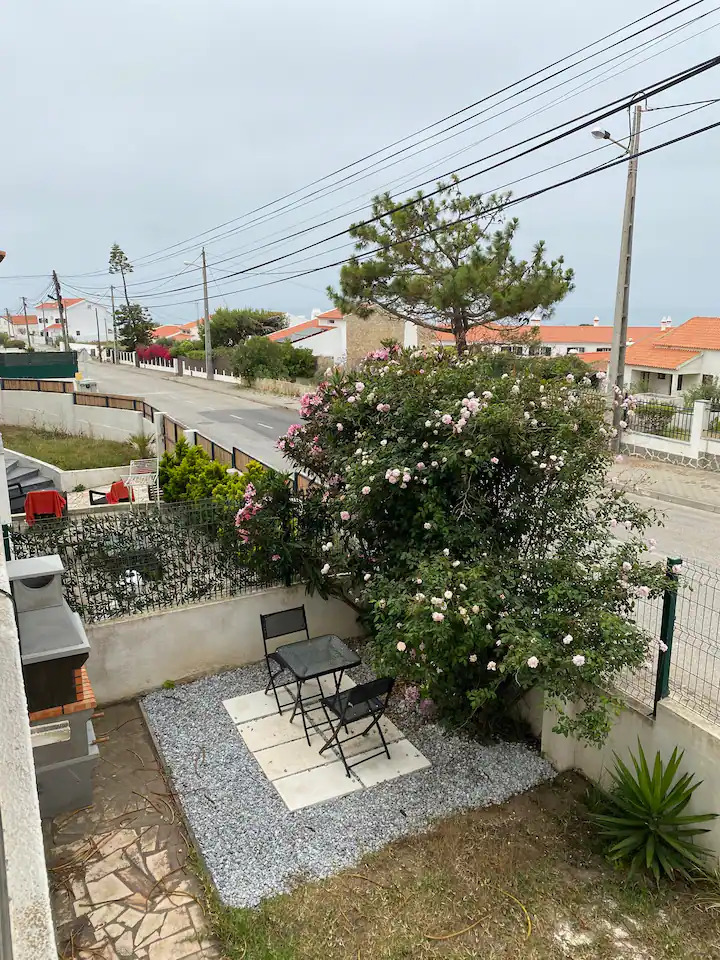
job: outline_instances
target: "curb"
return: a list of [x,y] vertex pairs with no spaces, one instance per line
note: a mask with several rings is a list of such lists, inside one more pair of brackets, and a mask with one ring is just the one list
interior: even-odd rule
[[715,504],[662,492],[629,485],[624,485],[625,491],[646,498],[674,504],[715,514],[720,514],[720,504]]
[[[234,384],[227,384],[230,390],[218,389],[213,386],[209,386],[206,381],[199,378],[160,375],[160,379],[167,381],[191,386],[209,392],[231,396],[240,396],[247,400],[266,406],[283,408],[297,414],[298,410],[297,406],[293,406],[288,402],[282,402],[286,399],[290,401],[290,398],[283,398],[279,395],[259,393]],[[273,398],[269,400],[259,399],[261,397]],[[153,373],[146,370],[142,372]]]

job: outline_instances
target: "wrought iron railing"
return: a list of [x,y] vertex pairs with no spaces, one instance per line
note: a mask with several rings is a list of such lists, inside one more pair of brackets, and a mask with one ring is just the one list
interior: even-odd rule
[[655,401],[637,400],[629,414],[628,432],[649,434],[678,440],[689,441],[690,437],[693,415],[692,410],[686,410],[669,401],[659,399]]

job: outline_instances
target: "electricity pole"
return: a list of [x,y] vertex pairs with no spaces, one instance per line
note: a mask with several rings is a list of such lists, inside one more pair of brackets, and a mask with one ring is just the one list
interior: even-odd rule
[[69,343],[67,327],[67,323],[64,312],[64,307],[62,299],[60,283],[56,271],[53,269],[52,277],[55,289],[56,298],[58,305],[58,309],[65,351],[69,352],[70,348]]
[[117,330],[115,314],[114,286],[110,285],[111,298],[114,341],[114,357],[113,361],[116,365],[118,362],[118,353]]
[[205,318],[204,323],[205,356],[206,368],[206,378],[210,380],[214,379],[211,336],[207,278],[207,270],[205,249],[203,246],[202,253],[202,271],[203,281]]
[[29,322],[27,312],[27,302],[24,296],[21,298],[23,307],[23,311],[25,322],[26,336],[28,348],[31,346],[30,339]]
[[614,315],[612,341],[608,375],[608,395],[612,405],[612,423],[616,432],[611,441],[611,449],[619,452],[621,441],[621,430],[620,423],[625,412],[621,402],[624,384],[626,347],[628,335],[628,320],[635,205],[637,185],[637,174],[642,106],[638,102],[635,107],[629,144],[627,150],[629,157],[620,256]]
[[102,351],[100,333],[99,320],[97,306],[95,312],[97,334],[98,352],[98,358],[99,362],[102,362]]

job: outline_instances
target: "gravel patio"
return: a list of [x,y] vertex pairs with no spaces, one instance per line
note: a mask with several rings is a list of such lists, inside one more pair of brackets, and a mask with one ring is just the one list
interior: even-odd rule
[[[367,787],[361,782],[351,793],[291,811],[243,739],[224,702],[264,689],[267,674],[262,663],[149,694],[140,702],[152,736],[165,763],[195,841],[223,901],[230,906],[253,907],[266,898],[291,889],[302,879],[328,877],[395,839],[422,831],[438,819],[458,811],[494,805],[555,776],[551,766],[525,744],[497,740],[482,745],[422,720],[397,697],[388,715],[407,745],[405,753],[424,759],[424,766],[414,762],[412,772]],[[349,672],[355,683],[370,679],[364,666]]]

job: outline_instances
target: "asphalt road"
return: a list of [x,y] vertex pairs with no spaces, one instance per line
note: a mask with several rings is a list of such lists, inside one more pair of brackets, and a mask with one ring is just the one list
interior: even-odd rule
[[81,372],[98,381],[99,391],[139,397],[216,442],[228,447],[234,446],[278,469],[291,469],[290,465],[276,448],[275,444],[278,437],[285,434],[289,426],[299,420],[298,412],[277,402],[264,403],[250,397],[231,384],[218,382],[210,386],[203,381],[173,378],[171,374],[87,361]]

